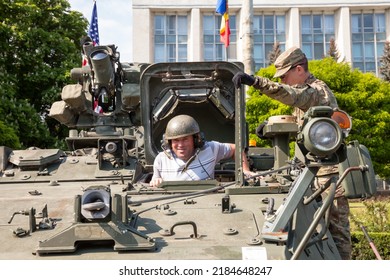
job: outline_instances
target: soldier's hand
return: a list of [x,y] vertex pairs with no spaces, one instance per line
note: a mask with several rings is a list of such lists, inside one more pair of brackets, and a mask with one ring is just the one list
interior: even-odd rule
[[235,74],[232,80],[236,88],[240,88],[242,84],[248,85],[251,86],[254,84],[255,80],[254,76],[249,75],[243,72],[239,72]]
[[265,137],[263,133],[264,133],[264,128],[268,123],[268,121],[263,121],[263,123],[262,123],[256,128],[255,133],[260,139],[266,139],[269,137]]

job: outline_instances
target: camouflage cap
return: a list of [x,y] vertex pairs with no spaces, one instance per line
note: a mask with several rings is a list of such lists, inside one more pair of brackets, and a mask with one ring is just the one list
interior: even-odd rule
[[279,55],[274,64],[277,70],[274,76],[275,78],[278,77],[282,76],[288,72],[292,67],[297,65],[303,61],[305,58],[306,60],[306,56],[299,47],[292,47],[290,48]]

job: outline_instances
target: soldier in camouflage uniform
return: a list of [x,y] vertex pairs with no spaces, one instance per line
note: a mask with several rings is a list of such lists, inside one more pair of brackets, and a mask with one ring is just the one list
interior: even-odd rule
[[[294,110],[293,114],[296,118],[298,124],[301,124],[304,113],[312,106],[329,106],[333,108],[338,108],[337,102],[333,93],[324,82],[314,77],[308,70],[308,61],[305,54],[298,47],[292,47],[281,54],[275,61],[276,73],[273,77],[279,77],[282,83],[277,83],[262,77],[249,75],[242,72],[237,73],[232,79],[237,89],[243,84],[248,85],[260,90],[264,94],[287,105],[293,106]],[[350,259],[352,248],[351,243],[349,219],[349,206],[347,198],[343,194],[343,189],[339,186],[335,195],[334,203],[331,207],[329,229],[341,255],[342,259]],[[330,166],[321,168],[314,183],[317,187],[321,184],[323,184],[333,175],[338,175],[338,166]]]

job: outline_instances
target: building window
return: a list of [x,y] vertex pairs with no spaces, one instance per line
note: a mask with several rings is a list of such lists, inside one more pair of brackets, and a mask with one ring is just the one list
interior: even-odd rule
[[301,15],[301,32],[302,49],[307,56],[308,60],[314,60],[321,59],[327,56],[331,39],[336,37],[335,36],[334,15],[316,14],[312,14],[308,15]]
[[185,15],[156,15],[154,18],[154,62],[187,62],[187,39],[188,41],[187,16]]
[[220,28],[221,24],[222,16],[218,15],[209,15],[205,14],[203,17],[203,55],[204,61],[219,61],[236,60],[237,56],[236,55],[237,51],[236,50],[236,15],[229,15],[229,25],[231,33],[230,36],[230,44],[226,49],[224,44],[220,42]]
[[352,14],[351,18],[352,40],[352,63],[354,68],[358,68],[363,72],[372,72],[379,75],[380,59],[383,55],[384,47],[386,39],[386,32],[385,13],[362,13],[360,14]]
[[253,19],[253,23],[254,55],[255,69],[259,69],[270,65],[268,58],[270,53],[273,49],[276,42],[278,42],[280,50],[285,51],[286,29],[285,15],[254,15]]

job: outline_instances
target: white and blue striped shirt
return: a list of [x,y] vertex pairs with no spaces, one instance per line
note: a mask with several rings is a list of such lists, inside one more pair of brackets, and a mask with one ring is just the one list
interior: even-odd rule
[[182,181],[214,179],[214,170],[215,166],[220,160],[229,158],[231,154],[231,147],[229,143],[222,143],[215,141],[207,141],[199,151],[199,152],[189,164],[186,169],[185,167],[187,163],[177,157],[172,151],[160,152],[155,159],[153,169],[153,178],[161,178],[165,181]]

